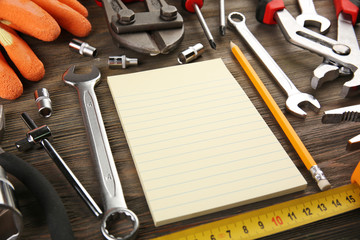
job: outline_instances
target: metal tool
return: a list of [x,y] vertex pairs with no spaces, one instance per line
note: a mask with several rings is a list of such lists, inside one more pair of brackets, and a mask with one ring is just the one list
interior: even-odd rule
[[329,31],[331,24],[330,20],[322,16],[317,13],[314,5],[313,0],[298,0],[299,5],[302,13],[298,16],[296,18],[297,23],[301,26],[313,26],[319,28],[321,34],[325,34]]
[[[51,237],[54,240],[70,240],[74,239],[73,233],[64,207],[59,196],[47,179],[35,168],[27,162],[8,152],[5,152],[0,146],[0,232],[0,239],[15,240],[19,238],[23,229],[22,222],[22,216],[15,206],[11,195],[12,188],[13,188],[6,178],[6,174],[3,170],[12,175],[22,182],[34,195],[39,202],[39,206],[41,206],[47,222]],[[3,105],[0,105],[0,143],[5,129],[5,117]]]
[[120,56],[109,56],[108,60],[108,64],[109,68],[117,69],[120,68],[124,69],[128,67],[129,66],[137,66],[138,64],[138,59],[136,58],[129,58],[125,56],[127,55],[122,55]]
[[[329,60],[325,57],[322,63],[314,70],[312,79],[311,80],[311,85],[315,90],[321,87],[323,83],[337,79],[340,76],[347,76],[352,74],[351,70],[343,66],[341,66]],[[340,42],[345,44],[351,48],[352,54],[356,55],[360,58],[360,52],[357,38],[352,24],[351,15],[347,14],[343,12],[339,12],[338,19],[337,40]]]
[[[260,0],[256,13],[257,20],[263,23],[270,24],[277,23],[286,39],[291,43],[297,46],[308,50],[326,58],[327,62],[331,62],[335,65],[341,68],[342,67],[349,69],[353,74],[353,78],[344,84],[341,94],[342,97],[351,97],[360,93],[360,71],[358,70],[360,67],[360,63],[359,50],[341,42],[332,39],[298,25],[296,21],[286,9],[282,1],[280,0],[276,1],[277,4],[273,4],[275,0]],[[355,5],[341,4],[342,0],[334,0],[337,11],[339,14],[339,6],[342,7],[342,13],[350,15],[354,25],[357,21],[357,16],[360,11],[354,11]],[[352,34],[353,29],[348,27],[345,34]],[[350,9],[345,8],[344,6],[350,6]]]
[[182,5],[184,9],[192,13],[194,13],[195,12],[202,27],[205,35],[209,42],[210,46],[214,49],[216,49],[216,44],[212,35],[202,14],[200,9],[202,8],[204,1],[202,0],[197,1],[191,0],[182,0]]
[[[19,239],[23,230],[23,218],[21,213],[16,205],[16,200],[14,196],[14,187],[8,179],[7,174],[3,167],[0,164],[0,223],[0,239],[9,240],[14,240]],[[4,110],[2,105],[0,105],[0,142],[1,142],[5,129],[5,119]],[[4,152],[0,146],[0,155]]]
[[193,46],[191,46],[187,49],[183,51],[178,55],[178,59],[177,59],[180,64],[183,64],[188,63],[196,59],[202,55],[204,51],[204,46],[200,43],[198,43]]
[[87,43],[75,38],[71,40],[69,44],[69,48],[73,51],[78,53],[82,55],[96,57],[97,55],[97,49],[91,46]]
[[[98,68],[93,65],[91,73],[87,74],[74,74],[75,66],[71,66],[63,75],[63,81],[67,84],[73,86],[78,92],[83,118],[88,135],[89,142],[91,147],[91,151],[98,174],[101,190],[103,203],[104,213],[101,227],[101,231],[105,238],[109,240],[116,239],[134,239],[138,231],[139,223],[137,216],[132,211],[127,208],[120,181],[110,147],[97,99],[94,89],[96,84],[100,82],[101,74]],[[111,232],[109,226],[113,226],[118,219],[126,226],[131,225],[131,230],[116,238]]]
[[[322,123],[328,124],[329,123],[351,122],[360,122],[360,104],[356,105],[339,108],[330,110],[324,112],[322,119]],[[348,140],[347,149],[350,150],[356,149],[360,148],[360,134]]]
[[[183,38],[184,32],[183,19],[180,14],[176,11],[176,18],[172,20],[164,20],[160,15],[162,6],[158,0],[146,0],[145,3],[148,9],[148,12],[143,12],[135,13],[135,17],[136,19],[134,23],[125,25],[120,23],[118,20],[119,4],[114,0],[106,0],[102,1],[106,16],[109,31],[111,35],[118,47],[123,47],[131,49],[135,51],[153,56],[160,54],[167,54],[175,48],[176,48]],[[172,12],[168,14],[171,16]]]
[[46,88],[42,88],[35,90],[34,95],[35,99],[39,114],[44,117],[47,118],[48,118],[51,116],[52,112],[52,105],[49,92],[48,91]]
[[34,146],[38,145],[42,147],[48,154],[52,159],[71,185],[79,195],[96,217],[100,217],[102,215],[102,211],[74,174],[52,145],[49,140],[53,137],[49,127],[45,125],[38,127],[35,123],[30,117],[27,113],[23,113],[21,116],[27,127],[31,130],[26,134],[26,138],[19,141],[15,144],[18,150],[23,152],[33,148]]
[[255,37],[246,26],[245,21],[246,20],[244,15],[240,13],[236,12],[229,13],[228,19],[229,25],[234,27],[246,42],[250,46],[254,52],[263,63],[275,79],[288,96],[286,103],[286,110],[298,117],[305,118],[307,113],[298,106],[307,104],[313,111],[318,112],[320,108],[320,104],[312,95],[305,93],[300,92],[282,70],[276,63],[266,50],[258,41]]
[[219,0],[220,7],[219,8],[220,24],[219,30],[221,35],[224,36],[225,34],[226,25],[225,8],[225,0]]

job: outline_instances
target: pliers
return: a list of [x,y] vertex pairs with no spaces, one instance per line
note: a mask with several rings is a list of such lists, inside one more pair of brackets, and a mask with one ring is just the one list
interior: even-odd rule
[[[360,122],[360,104],[356,105],[350,106],[329,110],[324,112],[324,114],[322,118],[322,123],[328,124],[329,123],[351,122]],[[347,149],[350,150],[358,149],[360,146],[360,134],[348,140]]]
[[[339,32],[342,37],[336,41],[332,39],[298,25],[295,19],[286,9],[282,0],[260,0],[257,8],[256,15],[257,20],[266,24],[273,24],[277,23],[285,37],[289,42],[297,46],[308,50],[325,58],[325,64],[330,63],[333,68],[341,70],[344,73],[353,74],[352,79],[344,84],[341,93],[341,97],[349,97],[360,94],[360,53],[358,45],[354,43],[356,38],[353,27],[356,23],[360,22],[359,13],[360,0],[334,0],[334,2],[339,21]],[[322,69],[323,74],[329,73],[332,71]],[[336,74],[331,77],[337,78]],[[349,42],[344,39],[350,39]]]

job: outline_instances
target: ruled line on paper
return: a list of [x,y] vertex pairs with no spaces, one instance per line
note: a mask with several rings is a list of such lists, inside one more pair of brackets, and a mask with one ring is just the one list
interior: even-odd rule
[[[161,158],[156,158],[147,160],[142,162],[143,161],[138,162],[141,164],[145,163],[149,163],[156,160],[160,160],[167,159],[171,158],[175,156],[181,156],[189,154],[195,152],[193,151],[187,151],[179,154],[178,153],[174,155],[175,154],[165,156]],[[222,145],[218,145],[215,147],[222,147],[231,145],[236,144],[243,142],[244,142],[244,139],[242,139],[234,142],[221,144]],[[209,147],[204,148],[200,149],[197,149],[198,152],[209,150],[213,149],[214,147],[215,146],[211,146]],[[257,137],[253,137],[252,140],[257,139]],[[248,138],[247,140],[249,140]]]
[[220,59],[191,64],[109,77],[108,82],[133,159],[152,215],[156,226],[170,223],[179,218],[183,219],[212,212],[216,209],[225,209],[235,205],[240,206],[253,200],[274,197],[306,188],[306,182],[248,97]]
[[[141,92],[141,95],[151,95],[161,93],[167,91],[167,92],[173,90],[178,90],[182,88],[185,88],[197,86],[204,86],[204,84],[219,83],[217,82],[223,83],[226,78],[218,78],[214,80],[208,80],[200,82],[197,81],[197,82],[184,85],[183,84],[180,88],[179,86],[167,88],[168,89],[164,89],[153,91],[151,91]],[[118,96],[115,96],[115,99],[127,99],[130,97],[138,97],[139,95],[139,93],[129,94],[125,94],[127,93]]]
[[222,195],[215,194],[210,197],[203,198],[199,198],[195,200],[191,201],[185,202],[181,204],[169,206],[163,208],[153,209],[156,211],[162,211],[177,207],[182,206],[190,205],[192,203],[197,203],[203,201],[208,201],[215,198],[224,197],[225,195],[229,195],[235,193],[243,192],[248,190],[250,189],[262,187],[265,185],[271,185],[278,182],[285,181],[289,180],[289,178],[298,178],[298,176],[291,176],[293,177],[288,177],[280,179],[276,179],[276,180],[264,183],[259,184],[255,186],[251,186],[243,188],[229,192],[221,194]]
[[[205,175],[200,177],[190,179],[186,179],[186,181],[178,182],[176,182],[176,188],[177,187],[182,184],[186,184],[192,182],[203,180],[214,177],[219,176],[223,176],[232,173],[237,172],[241,173],[241,171],[252,169],[257,167],[264,166],[271,164],[271,165],[277,162],[283,161],[285,158],[281,159],[277,159],[273,161],[244,167],[237,167],[239,168],[229,170],[225,172],[221,172],[214,174],[209,175]],[[188,170],[186,173],[187,174],[194,172],[202,171],[206,169],[210,169],[216,167],[222,166],[225,164],[217,164],[215,165],[209,166],[204,168]],[[166,184],[168,185],[163,185],[159,187],[149,188],[148,191],[150,192],[162,189],[167,188],[173,187],[175,184]],[[171,177],[178,176],[183,174],[185,173],[177,173],[179,174],[175,174],[163,176],[155,179],[145,179],[148,181],[156,180],[160,180],[167,177]],[[247,176],[246,178],[250,178],[258,175],[254,175],[252,176]],[[245,159],[238,159],[238,163],[239,162]],[[244,180],[245,178],[240,178],[237,180]],[[276,169],[280,171],[282,169]]]
[[[237,149],[231,152],[227,152],[215,155],[209,156],[208,156],[204,158],[191,159],[183,162],[176,162],[169,165],[165,165],[160,167],[145,169],[142,170],[143,173],[152,172],[166,168],[175,167],[179,167],[182,165],[190,163],[195,161],[198,162],[211,159],[212,158],[220,157],[224,157],[227,155],[237,153],[239,153],[244,150],[242,149]],[[262,154],[255,155],[247,159],[241,159],[244,160],[250,160],[253,158],[259,157],[278,152],[278,150],[274,150],[276,151],[262,153]],[[240,160],[238,159],[234,159],[236,160],[226,161],[227,164],[231,164]],[[152,178],[148,179],[143,179],[147,181],[155,180],[158,178]],[[257,148],[257,146],[256,146],[251,149],[253,149]],[[246,149],[249,150],[249,149],[250,148]]]

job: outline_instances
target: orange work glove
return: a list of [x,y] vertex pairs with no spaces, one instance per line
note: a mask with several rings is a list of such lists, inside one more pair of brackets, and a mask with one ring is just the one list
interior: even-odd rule
[[[45,71],[42,63],[33,52],[23,39],[19,37],[13,29],[44,41],[53,41],[59,36],[61,27],[77,37],[85,37],[91,32],[91,24],[86,18],[88,13],[85,7],[80,4],[77,0],[0,0],[0,43],[4,48],[7,54],[24,78],[33,81],[38,81],[43,78]],[[12,100],[18,98],[23,93],[23,87],[21,82],[15,73],[6,62],[0,52],[0,98]]]

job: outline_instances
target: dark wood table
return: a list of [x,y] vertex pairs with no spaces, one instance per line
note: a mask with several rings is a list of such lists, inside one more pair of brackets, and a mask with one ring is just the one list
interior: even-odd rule
[[[52,184],[60,196],[66,208],[76,239],[103,239],[99,229],[100,223],[88,209],[46,153],[42,150],[34,150],[24,153],[18,152],[13,143],[23,138],[28,130],[20,118],[21,112],[26,112],[39,124],[47,124],[53,132],[53,145],[94,199],[101,205],[101,198],[98,183],[90,153],[76,91],[62,82],[62,74],[72,64],[87,66],[96,65],[102,71],[102,82],[95,88],[110,143],[122,184],[128,206],[137,214],[141,223],[138,239],[148,239],[204,223],[224,218],[286,201],[319,192],[318,188],[295,151],[245,73],[233,56],[229,48],[230,39],[238,44],[282,110],[287,98],[263,66],[234,30],[227,28],[225,37],[219,34],[219,10],[218,1],[206,0],[202,11],[217,44],[217,50],[211,49],[195,14],[191,14],[183,10],[179,1],[168,1],[178,8],[185,21],[185,36],[178,48],[166,55],[148,56],[115,46],[108,31],[103,10],[92,1],[82,1],[89,11],[89,19],[93,27],[91,34],[82,40],[97,48],[99,53],[96,58],[82,56],[69,50],[68,44],[73,37],[64,30],[57,41],[46,43],[27,36],[23,36],[44,64],[46,69],[46,75],[39,83],[24,81],[24,94],[14,101],[0,99],[0,104],[4,104],[6,116],[6,132],[1,146],[7,151],[15,154],[38,169]],[[219,212],[159,227],[154,226],[136,171],[107,83],[107,76],[130,73],[177,65],[177,53],[199,42],[203,43],[205,51],[197,61],[203,61],[220,57],[252,101],[307,181],[309,186],[304,191]],[[256,0],[243,0],[241,1],[226,1],[226,15],[235,10],[242,13],[247,17],[247,26],[263,45],[283,70],[300,90],[315,95],[322,105],[322,111],[317,114],[307,108],[308,115],[306,119],[301,119],[286,113],[288,119],[313,157],[324,172],[333,187],[349,184],[351,175],[360,159],[360,151],[346,151],[347,140],[360,133],[360,123],[322,124],[321,119],[323,111],[359,103],[360,98],[343,99],[339,95],[342,85],[349,78],[343,78],[324,84],[317,92],[310,87],[310,79],[313,69],[322,62],[322,58],[316,55],[289,44],[284,38],[278,27],[260,24],[255,18]],[[360,239],[360,209],[268,237],[268,239]],[[19,181],[9,176],[15,186],[20,209],[24,216],[24,230],[22,239],[50,239],[44,216],[41,207],[31,193]],[[38,115],[33,95],[34,91],[42,87],[47,88],[51,95],[53,114],[50,118],[44,119]],[[331,0],[315,0],[318,13],[330,19],[333,24],[327,36],[336,39],[337,25],[334,6]],[[138,66],[114,70],[108,68],[107,61],[109,55],[124,55],[140,59]],[[300,12],[296,0],[285,0],[286,7],[296,17]]]

